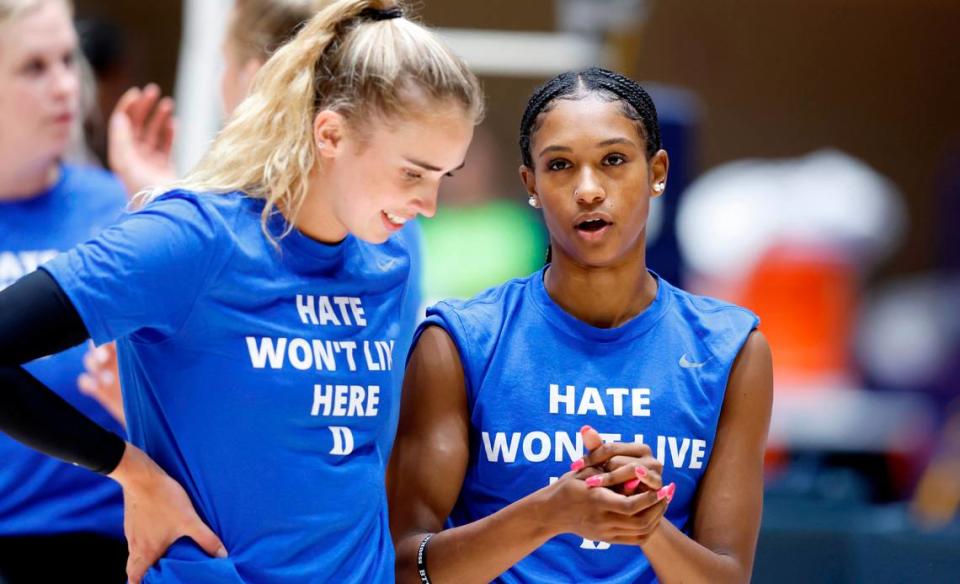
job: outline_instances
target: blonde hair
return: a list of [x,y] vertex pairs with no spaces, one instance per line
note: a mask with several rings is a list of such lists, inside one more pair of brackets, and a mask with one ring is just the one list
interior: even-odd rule
[[65,5],[72,16],[73,12],[73,4],[71,0],[0,0],[0,27],[9,21],[19,17],[28,12],[40,7],[44,3],[52,1],[58,1]]
[[[355,126],[378,115],[389,118],[420,113],[426,105],[420,95],[436,101],[447,100],[460,104],[476,124],[483,117],[483,96],[476,76],[431,31],[406,18],[375,19],[363,11],[400,8],[395,0],[338,0],[331,2],[304,25],[295,38],[277,50],[256,75],[252,90],[195,168],[173,186],[193,191],[226,193],[240,190],[250,197],[266,200],[261,219],[263,232],[272,239],[266,224],[273,211],[279,208],[287,217],[286,236],[309,190],[309,174],[316,160],[312,128],[317,112],[334,109]],[[164,191],[156,189],[143,195],[144,202]]]
[[235,0],[231,20],[228,26],[227,38],[242,59],[256,59],[262,62],[267,60],[277,48],[292,38],[302,25],[323,8],[330,4],[332,0]]

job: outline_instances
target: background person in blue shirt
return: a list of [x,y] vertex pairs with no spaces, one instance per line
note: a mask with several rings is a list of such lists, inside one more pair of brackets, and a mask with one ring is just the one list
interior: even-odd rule
[[[198,166],[174,190],[155,197],[97,238],[70,251],[0,294],[0,427],[30,445],[115,478],[123,486],[132,582],[243,582],[390,581],[393,576],[393,550],[388,530],[384,476],[389,419],[399,392],[404,347],[405,297],[410,291],[410,253],[402,241],[390,238],[417,214],[432,215],[441,178],[460,167],[482,109],[482,97],[476,77],[432,33],[404,17],[393,1],[339,0],[317,14],[261,68],[251,92]],[[30,356],[89,337],[100,343],[117,337],[130,444],[86,424],[87,420],[54,398],[18,365]]]
[[[79,142],[81,88],[77,36],[72,23],[72,4],[63,0],[0,0],[0,291],[48,260],[93,236],[119,217],[127,201],[122,186],[107,171],[64,162],[65,156]],[[121,490],[114,482],[36,452],[0,434],[0,580],[9,584],[58,581],[68,576],[90,582],[123,583],[127,549],[123,536]],[[83,346],[28,363],[25,368],[67,401],[105,428],[122,434],[122,429],[100,405],[79,391],[76,380],[82,369]],[[58,561],[37,561],[55,557]]]
[[653,102],[637,83],[607,70],[591,69],[556,77],[533,94],[521,123],[521,175],[533,206],[541,208],[551,240],[551,259],[542,271],[489,290],[468,301],[442,302],[429,310],[407,366],[399,430],[388,476],[392,528],[397,548],[397,582],[680,582],[748,582],[761,515],[763,454],[772,400],[771,356],[754,315],[740,307],[682,292],[646,269],[645,230],[650,198],[664,193],[668,167]]

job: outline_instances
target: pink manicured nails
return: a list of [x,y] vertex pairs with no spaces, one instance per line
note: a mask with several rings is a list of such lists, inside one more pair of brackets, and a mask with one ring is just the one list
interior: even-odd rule
[[657,495],[657,500],[659,501],[667,497],[668,504],[672,499],[676,489],[675,483],[670,483],[669,485],[665,486],[658,490]]
[[581,458],[576,460],[572,463],[570,467],[572,471],[576,472],[584,468],[586,463],[584,459]]
[[624,490],[627,492],[632,492],[638,487],[640,483],[640,479],[634,479],[624,483]]
[[592,429],[592,427],[588,425],[581,426],[580,433],[584,433]]
[[636,467],[635,468],[635,473],[638,478],[643,478],[647,476],[648,472],[646,468],[642,466],[638,466]]
[[595,475],[586,479],[585,481],[588,486],[592,488],[599,487],[602,485],[603,480],[601,475]]

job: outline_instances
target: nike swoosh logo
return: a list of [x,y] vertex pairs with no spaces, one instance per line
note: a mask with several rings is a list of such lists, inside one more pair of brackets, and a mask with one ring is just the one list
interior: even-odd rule
[[707,362],[693,362],[688,359],[686,353],[680,357],[679,363],[680,367],[689,369],[702,368]]
[[398,260],[394,258],[383,261],[378,261],[377,264],[378,268],[382,271],[386,271],[390,269],[397,264]]

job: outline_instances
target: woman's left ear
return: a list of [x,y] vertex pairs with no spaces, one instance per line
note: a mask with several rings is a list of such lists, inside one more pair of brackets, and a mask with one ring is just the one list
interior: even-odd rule
[[654,196],[659,196],[665,192],[669,165],[669,159],[666,151],[661,148],[651,159],[649,165],[649,174],[651,182],[651,187]]
[[333,158],[338,156],[345,129],[345,119],[340,113],[330,110],[321,110],[315,117],[313,129],[313,136],[318,155],[322,157]]

